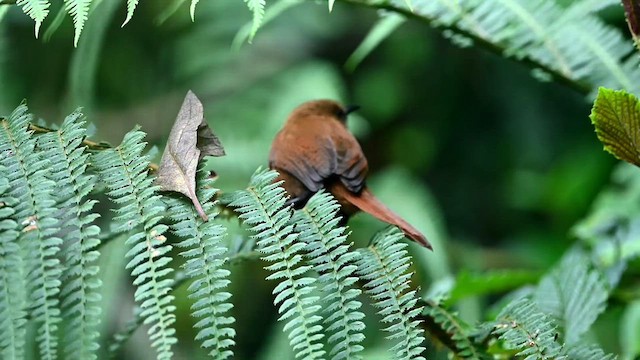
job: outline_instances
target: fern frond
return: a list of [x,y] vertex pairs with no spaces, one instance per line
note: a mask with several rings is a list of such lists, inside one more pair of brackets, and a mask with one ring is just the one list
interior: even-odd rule
[[267,279],[280,281],[273,291],[275,305],[279,305],[280,321],[288,320],[283,329],[289,333],[290,344],[296,353],[296,357],[307,359],[321,359],[326,353],[321,342],[323,326],[319,323],[322,318],[317,313],[321,306],[316,304],[320,298],[313,295],[315,279],[304,275],[312,266],[302,264],[303,258],[301,253],[307,245],[300,241],[291,224],[292,210],[285,206],[285,192],[279,183],[273,183],[277,176],[277,172],[258,169],[253,175],[249,187],[245,190],[236,191],[232,194],[230,206],[236,207],[241,219],[256,235],[258,250],[264,254],[262,260],[274,263],[265,268],[273,273]]
[[614,360],[618,357],[612,354],[605,354],[603,350],[596,346],[590,345],[592,346],[581,346],[569,348],[567,352],[569,359],[574,360]]
[[425,359],[420,355],[424,350],[423,344],[424,340],[423,332],[420,326],[421,320],[414,320],[423,310],[421,306],[416,306],[418,299],[416,290],[409,290],[411,273],[406,272],[410,266],[410,259],[406,249],[407,244],[399,241],[405,236],[396,227],[390,227],[375,235],[371,245],[365,249],[359,249],[361,256],[358,262],[358,271],[361,278],[367,281],[365,285],[365,290],[374,301],[374,305],[380,309],[378,313],[383,316],[383,323],[392,323],[385,330],[390,333],[388,339],[395,340],[396,344],[390,349],[395,359]]
[[227,249],[220,243],[227,230],[222,225],[216,224],[212,221],[217,214],[215,207],[215,203],[212,199],[217,190],[212,188],[213,181],[208,180],[204,172],[201,168],[198,172],[198,181],[197,196],[203,204],[203,209],[209,217],[209,221],[205,223],[195,210],[192,202],[177,198],[168,199],[169,215],[176,222],[173,226],[173,232],[184,240],[175,246],[184,249],[180,254],[187,260],[183,266],[188,277],[194,280],[189,287],[190,297],[196,301],[191,307],[193,317],[200,320],[194,326],[199,329],[195,339],[202,341],[202,346],[211,349],[209,354],[212,358],[221,360],[233,357],[233,353],[229,348],[234,345],[235,330],[229,326],[236,320],[227,314],[233,306],[229,301],[231,294],[223,291],[231,281],[227,279],[230,272],[223,267],[227,260]]
[[[531,60],[543,67],[545,71],[570,82],[593,95],[596,86],[621,87],[636,93],[640,88],[640,72],[638,68],[639,60],[633,56],[626,58],[634,50],[624,40],[619,30],[604,24],[593,12],[613,3],[613,0],[606,0],[595,6],[592,0],[585,0],[577,3],[565,10],[554,1],[540,0],[459,0],[454,3],[443,0],[414,0],[415,13],[436,26],[444,26],[472,37],[490,47],[501,50],[505,56]],[[393,3],[400,13],[403,0],[394,0]]]
[[19,6],[22,6],[24,13],[31,17],[35,22],[35,37],[38,38],[40,26],[49,13],[50,2],[47,0],[17,0],[16,4]]
[[75,30],[74,41],[74,46],[78,47],[77,46],[78,41],[81,33],[83,29],[88,16],[92,0],[64,0],[66,11],[70,14],[73,20]]
[[310,263],[320,275],[318,279],[322,286],[325,317],[324,322],[328,330],[334,333],[328,340],[335,345],[330,353],[333,359],[361,359],[358,353],[364,349],[360,344],[365,338],[363,333],[365,326],[362,320],[365,316],[360,310],[361,304],[356,298],[362,292],[353,286],[358,280],[355,272],[357,268],[355,263],[360,255],[356,252],[350,251],[346,239],[345,228],[337,226],[340,220],[338,213],[340,206],[330,194],[321,191],[313,195],[302,210],[296,211],[293,219],[300,233],[299,240],[308,244],[306,251]]
[[136,128],[125,135],[122,144],[115,148],[102,151],[95,156],[94,161],[108,190],[107,194],[113,202],[120,205],[114,218],[118,231],[130,231],[130,235],[125,243],[131,248],[126,255],[130,260],[127,265],[135,279],[133,283],[137,288],[134,299],[142,309],[142,316],[145,324],[151,324],[149,332],[153,347],[157,349],[157,358],[168,359],[173,355],[171,348],[176,342],[174,325],[175,319],[175,306],[171,304],[174,298],[170,293],[173,280],[169,276],[173,270],[168,265],[172,259],[168,253],[172,247],[167,243],[164,234],[168,226],[159,223],[165,213],[165,209],[157,193],[158,187],[153,185],[153,178],[147,174],[149,159],[141,153],[147,144],[142,141],[145,134]]
[[564,332],[566,343],[573,346],[595,321],[599,314],[605,310],[608,294],[604,281],[596,270],[589,269],[590,260],[586,255],[578,251],[570,251],[553,271],[542,279],[535,293],[535,300],[540,309],[556,318]]
[[63,314],[69,321],[65,330],[66,345],[64,351],[68,358],[97,359],[96,351],[99,346],[97,342],[101,295],[99,290],[101,283],[98,277],[99,268],[97,264],[100,228],[93,224],[99,215],[91,211],[97,201],[86,199],[96,183],[95,176],[87,174],[87,167],[89,154],[85,152],[85,148],[82,143],[86,135],[82,113],[76,111],[67,117],[58,131],[45,134],[39,137],[39,147],[49,154],[50,166],[46,176],[55,183],[55,194],[60,207],[68,213],[63,217],[66,245],[63,276],[66,281],[61,293]]
[[9,189],[8,173],[6,168],[0,164],[0,286],[0,334],[0,359],[24,359],[26,312],[26,294],[24,290],[24,279],[22,259],[20,255],[20,246],[16,240],[19,236],[18,224],[13,217],[17,200],[8,195]]
[[447,335],[453,341],[455,355],[462,359],[483,360],[487,360],[491,358],[490,356],[476,346],[472,340],[471,327],[458,317],[457,313],[449,311],[441,303],[443,299],[427,299],[424,313],[431,318]]
[[248,7],[251,12],[252,10],[253,18],[253,24],[250,33],[249,38],[249,42],[252,42],[252,40],[255,36],[262,23],[265,13],[266,0],[244,0]]
[[519,350],[517,354],[526,360],[549,359],[567,359],[562,353],[562,347],[557,343],[556,338],[557,332],[553,324],[553,320],[545,314],[539,311],[535,303],[526,298],[519,298],[507,305],[499,314],[496,321],[493,325],[493,333],[498,334],[500,339],[504,340],[508,348]]
[[126,18],[121,27],[123,27],[131,20],[135,10],[138,4],[139,0],[127,0],[127,13]]
[[57,356],[58,338],[58,324],[61,320],[58,297],[61,284],[60,280],[61,268],[57,256],[62,240],[56,236],[58,229],[58,222],[54,217],[57,210],[55,207],[56,203],[52,195],[55,184],[45,176],[49,166],[49,154],[36,148],[36,140],[28,129],[29,116],[25,105],[20,105],[7,120],[1,121],[0,134],[0,151],[3,155],[0,162],[6,169],[10,187],[9,196],[18,200],[13,217],[21,225],[18,241],[24,263],[25,282],[29,298],[30,315],[39,324],[36,337],[41,358],[54,360]]

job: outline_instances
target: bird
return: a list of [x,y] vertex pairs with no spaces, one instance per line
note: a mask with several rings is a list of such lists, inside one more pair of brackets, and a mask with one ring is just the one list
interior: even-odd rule
[[360,211],[365,212],[384,222],[399,227],[408,238],[431,250],[432,246],[423,234],[391,210],[375,197],[366,184],[368,172],[368,162],[358,141],[349,130],[346,123],[348,115],[359,108],[359,106],[344,106],[335,100],[321,99],[302,103],[291,112],[284,125],[274,138],[269,155],[269,168],[278,171],[278,176],[274,181],[282,181],[282,185],[289,197],[286,204],[296,209],[302,208],[313,194],[323,189],[331,193],[341,206],[340,211],[344,225],[350,216]]

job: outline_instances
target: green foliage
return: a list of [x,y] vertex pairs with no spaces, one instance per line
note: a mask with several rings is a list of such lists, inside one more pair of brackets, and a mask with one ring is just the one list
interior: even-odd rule
[[574,345],[591,326],[598,316],[605,310],[608,293],[605,283],[598,272],[589,268],[590,262],[586,255],[578,251],[568,252],[557,267],[541,280],[535,294],[536,304],[547,314],[553,316],[564,331],[565,340],[568,345]]
[[107,193],[113,202],[119,205],[114,220],[117,232],[127,232],[129,236],[125,243],[131,248],[127,254],[130,259],[127,267],[135,278],[133,283],[137,288],[134,298],[142,309],[141,315],[146,323],[151,325],[149,332],[153,347],[157,348],[158,359],[169,359],[173,355],[171,348],[176,342],[174,324],[175,320],[173,300],[174,296],[169,294],[173,281],[169,276],[173,270],[167,265],[172,261],[168,253],[173,247],[166,243],[166,238],[163,234],[167,229],[166,225],[159,223],[166,211],[157,192],[157,187],[152,184],[154,180],[147,172],[150,160],[141,153],[147,144],[141,141],[145,134],[136,129],[126,134],[121,145],[113,149],[108,149],[97,154],[94,160],[100,171],[101,178],[108,188]]
[[511,348],[518,350],[517,356],[522,356],[525,360],[544,359],[559,359],[562,353],[562,347],[556,340],[556,330],[551,318],[544,313],[537,309],[536,304],[530,300],[525,298],[521,298],[514,301],[502,310],[498,316],[494,326],[493,332]]
[[227,249],[220,243],[227,230],[221,225],[213,223],[213,219],[217,215],[213,198],[217,190],[211,187],[214,183],[206,178],[206,171],[199,170],[197,196],[202,202],[204,211],[209,217],[210,221],[204,222],[192,205],[187,199],[169,199],[169,216],[176,222],[172,231],[178,236],[185,240],[175,245],[183,250],[180,254],[188,261],[183,265],[187,276],[193,280],[189,288],[191,298],[195,300],[192,306],[192,316],[199,321],[194,325],[199,329],[195,339],[202,341],[202,347],[210,349],[209,354],[213,359],[226,359],[232,357],[233,353],[229,348],[234,345],[233,338],[236,332],[229,326],[236,320],[227,314],[233,306],[228,302],[232,294],[222,291],[231,283],[228,279],[230,272],[223,267],[227,259]]
[[15,3],[19,6],[22,6],[24,12],[32,18],[35,22],[35,37],[38,37],[40,27],[42,23],[47,16],[49,12],[50,2],[47,0],[19,0]]
[[93,0],[65,0],[65,10],[70,14],[73,19],[74,25],[75,27],[74,46],[77,46],[80,35],[83,29],[89,13],[91,2]]
[[360,310],[361,304],[356,298],[362,291],[353,287],[358,279],[355,273],[357,267],[355,263],[360,255],[356,252],[350,251],[344,227],[340,227],[338,213],[340,206],[332,196],[324,192],[319,192],[310,198],[304,208],[296,212],[293,219],[300,234],[299,240],[308,244],[306,251],[310,263],[318,274],[324,296],[323,301],[324,322],[327,327],[327,331],[334,332],[329,338],[329,343],[335,343],[330,353],[333,359],[358,359],[362,357],[357,354],[364,349],[360,344],[364,339],[363,331],[365,326],[362,320],[365,316]]
[[480,344],[475,343],[473,336],[474,329],[458,316],[456,312],[451,311],[444,306],[441,298],[431,298],[426,301],[424,314],[428,317],[432,319],[435,325],[444,332],[444,339],[451,339],[451,350],[459,357],[463,359],[471,359],[475,360],[490,359],[489,355],[482,348]]
[[39,136],[39,147],[51,154],[48,177],[56,183],[55,196],[59,207],[65,212],[62,225],[65,231],[64,268],[63,276],[65,283],[62,289],[62,299],[63,316],[69,320],[64,329],[66,343],[64,356],[95,360],[98,347],[97,339],[99,335],[96,328],[99,322],[101,296],[99,291],[101,283],[97,276],[100,270],[97,264],[100,228],[92,224],[99,215],[91,212],[97,200],[86,200],[96,181],[96,176],[87,174],[89,154],[85,152],[82,142],[86,135],[81,113],[77,111],[67,117],[58,131]]
[[425,349],[422,345],[424,340],[420,323],[416,318],[422,311],[422,307],[416,305],[418,300],[416,290],[410,290],[410,280],[412,273],[406,272],[410,266],[406,243],[398,242],[404,236],[397,228],[391,227],[377,234],[368,248],[359,250],[361,257],[358,263],[358,271],[361,278],[366,281],[365,287],[366,291],[375,302],[375,306],[380,309],[378,313],[383,317],[382,322],[389,325],[385,330],[391,334],[387,337],[397,343],[390,350],[395,359],[424,359],[421,355]]
[[[0,131],[0,151],[3,155],[0,163],[5,169],[2,177],[8,179],[10,189],[8,193],[9,197],[16,199],[15,212],[12,216],[15,222],[19,223],[19,236],[11,240],[20,247],[19,254],[22,258],[21,267],[13,270],[16,274],[12,275],[18,286],[26,286],[26,299],[19,295],[10,311],[10,317],[13,321],[8,336],[23,336],[24,310],[28,309],[29,314],[38,325],[36,339],[39,345],[40,357],[47,359],[56,359],[58,344],[58,328],[61,320],[58,296],[61,284],[60,280],[61,270],[60,263],[57,257],[62,241],[58,236],[59,222],[55,217],[56,203],[53,193],[55,184],[48,177],[50,164],[49,160],[53,155],[51,151],[36,149],[36,139],[28,129],[30,118],[25,105],[20,105],[2,124]],[[23,353],[24,339],[17,339],[10,346],[9,355],[18,356]],[[6,337],[1,343],[7,343]]]
[[265,268],[273,273],[266,280],[281,280],[272,292],[275,296],[274,304],[279,305],[280,321],[288,320],[283,330],[289,333],[290,344],[296,352],[296,357],[311,359],[322,358],[326,352],[320,340],[324,337],[323,328],[319,323],[322,317],[316,314],[321,306],[317,304],[319,297],[313,294],[315,278],[304,276],[311,266],[302,263],[303,259],[302,251],[308,246],[297,238],[299,234],[295,232],[291,223],[292,210],[285,206],[285,193],[278,183],[273,183],[278,173],[259,169],[252,177],[249,189],[236,191],[231,197],[230,205],[237,208],[241,220],[250,227],[258,241],[258,250],[264,254],[262,260],[274,263]]

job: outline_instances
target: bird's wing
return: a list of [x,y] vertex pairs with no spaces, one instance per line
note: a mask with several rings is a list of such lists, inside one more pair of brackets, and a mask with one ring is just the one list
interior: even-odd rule
[[359,192],[363,187],[368,167],[367,162],[357,141],[346,129],[333,129],[332,126],[344,126],[338,123],[322,122],[313,122],[303,131],[288,131],[284,129],[276,136],[269,158],[270,167],[288,172],[300,181],[312,192],[316,192],[323,188],[327,179],[334,177],[339,177],[341,181],[350,191]]
[[365,180],[368,170],[368,164],[359,143],[350,132],[344,132],[342,137],[334,140],[336,142],[335,146],[336,152],[336,167],[334,170],[334,174],[339,176],[340,180],[346,188],[353,192],[358,193],[364,188]]

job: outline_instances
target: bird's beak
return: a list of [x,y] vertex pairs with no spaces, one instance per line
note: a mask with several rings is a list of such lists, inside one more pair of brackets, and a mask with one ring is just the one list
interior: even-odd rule
[[360,107],[359,105],[347,105],[345,109],[345,115],[347,115],[361,108]]

